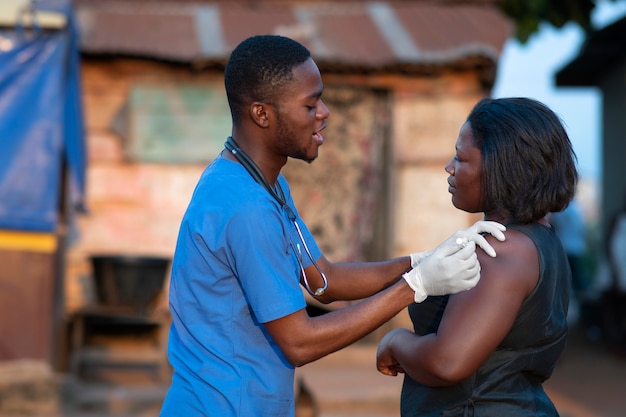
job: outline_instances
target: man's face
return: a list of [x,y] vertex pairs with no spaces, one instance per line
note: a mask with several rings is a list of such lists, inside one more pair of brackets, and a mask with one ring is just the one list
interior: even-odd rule
[[323,90],[323,85],[318,68],[311,58],[293,69],[294,80],[284,89],[277,103],[275,141],[276,150],[286,156],[311,162],[318,157],[318,149],[323,143],[324,139],[321,132],[326,126],[326,120],[329,116],[329,112],[321,97]]

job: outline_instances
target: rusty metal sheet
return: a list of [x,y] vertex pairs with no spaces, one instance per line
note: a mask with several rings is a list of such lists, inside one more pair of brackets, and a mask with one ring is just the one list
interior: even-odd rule
[[291,37],[301,42],[309,48],[319,64],[331,66],[336,64],[366,70],[385,68],[392,71],[399,66],[407,64],[415,66],[426,64],[452,65],[469,57],[482,57],[495,63],[512,28],[510,21],[491,3],[464,4],[440,2],[435,3],[414,1],[396,2],[323,1],[317,2],[196,2],[165,0],[148,2],[140,0],[99,2],[91,0],[76,0],[76,7],[82,31],[82,50],[87,53],[106,54],[118,53],[190,63],[209,62],[223,65],[234,47],[242,40],[254,34],[279,34]]
[[0,360],[29,359],[38,359],[48,362],[52,362],[58,335],[55,325],[56,287],[56,253],[0,249],[0,317]]

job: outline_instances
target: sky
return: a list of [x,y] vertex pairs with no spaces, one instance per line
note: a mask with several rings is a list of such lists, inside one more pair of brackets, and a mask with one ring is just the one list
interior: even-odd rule
[[[525,96],[534,98],[546,104],[560,116],[563,121],[578,158],[578,167],[581,178],[593,183],[601,180],[601,95],[597,88],[567,87],[555,87],[555,74],[577,56],[584,40],[584,33],[577,25],[569,24],[559,29],[546,24],[524,44],[512,39],[507,41],[500,59],[496,83],[492,92],[493,97]],[[604,27],[626,15],[626,0],[598,0],[592,16],[592,22],[596,29]]]

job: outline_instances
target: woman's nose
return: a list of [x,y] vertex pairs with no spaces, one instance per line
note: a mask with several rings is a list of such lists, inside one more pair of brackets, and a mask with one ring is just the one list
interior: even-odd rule
[[454,175],[453,164],[452,165],[452,160],[451,160],[444,166],[444,170],[450,175]]

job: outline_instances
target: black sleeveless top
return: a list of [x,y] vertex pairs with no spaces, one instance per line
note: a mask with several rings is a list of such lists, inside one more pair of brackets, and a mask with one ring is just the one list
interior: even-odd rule
[[[571,274],[566,255],[554,229],[536,223],[528,225],[507,225],[508,229],[517,230],[527,235],[535,244],[538,254],[540,272],[536,287],[522,304],[512,328],[497,348],[472,376],[455,385],[435,388],[422,385],[405,375],[401,398],[401,413],[402,417],[425,416],[488,416],[493,417],[558,416],[558,412],[544,391],[541,384],[550,377],[566,345],[567,331],[566,319],[569,299]],[[430,297],[422,303],[409,305],[409,314],[417,334],[427,334],[436,332],[449,297]]]

